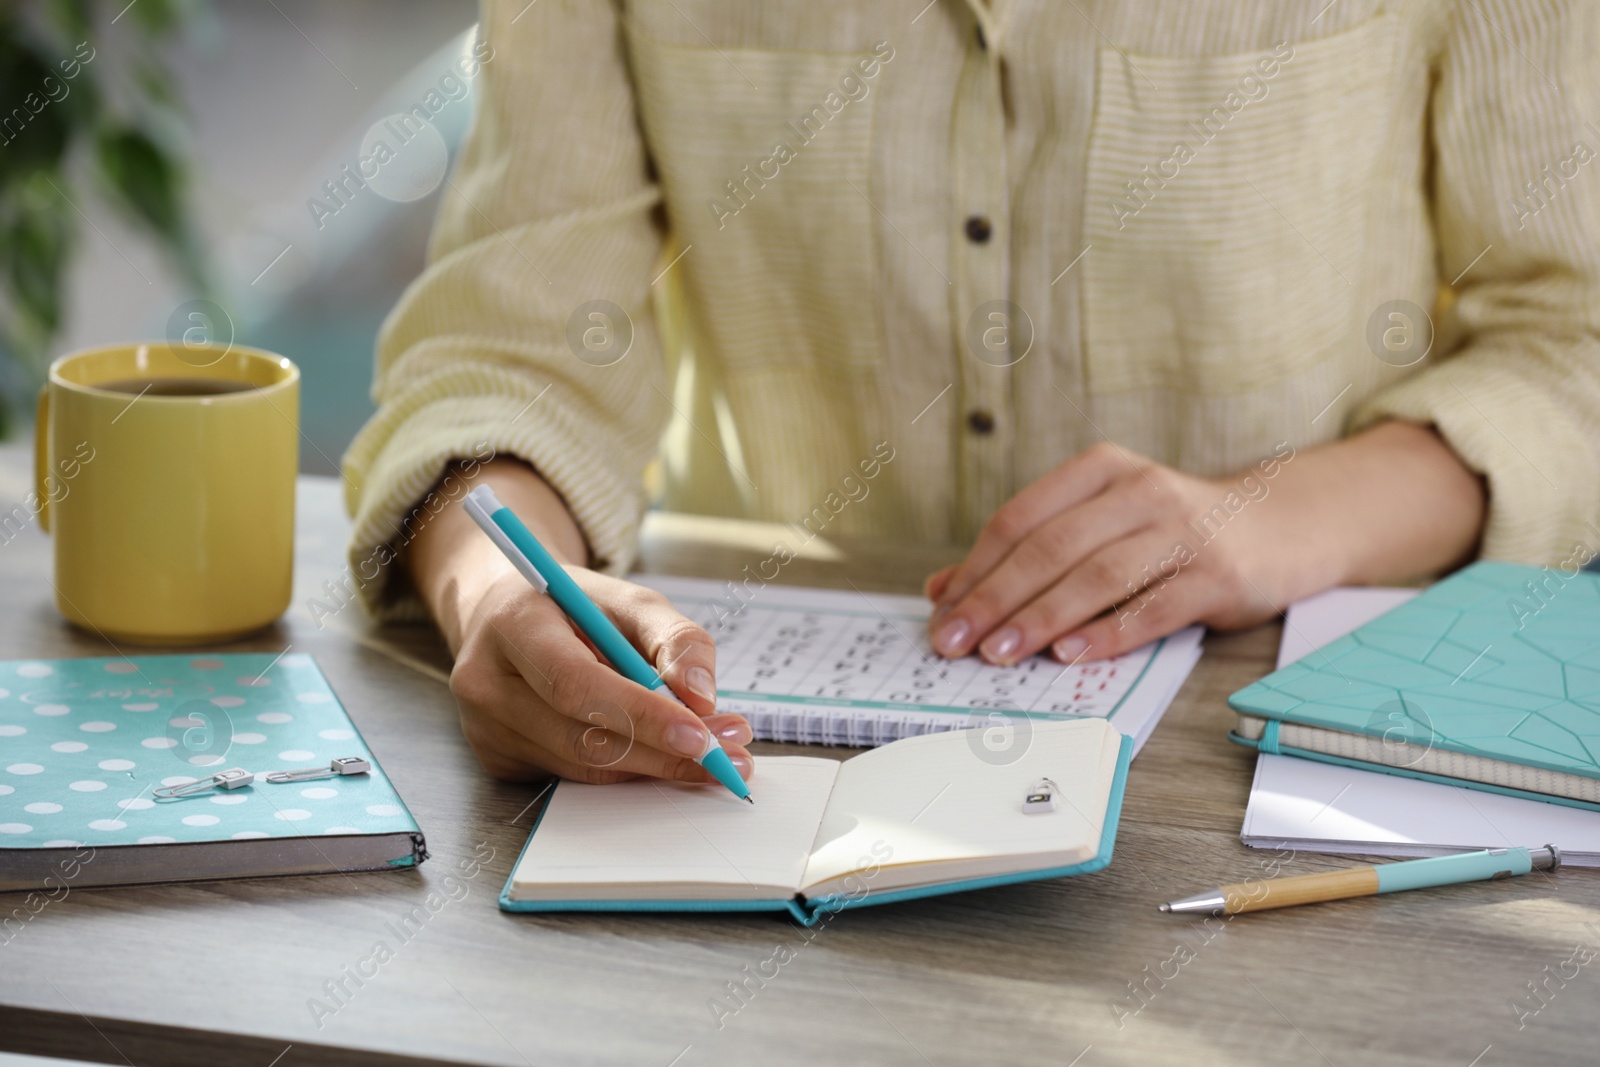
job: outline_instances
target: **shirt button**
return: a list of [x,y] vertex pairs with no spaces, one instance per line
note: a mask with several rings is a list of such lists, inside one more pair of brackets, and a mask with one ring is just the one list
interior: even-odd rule
[[974,215],[966,219],[964,226],[964,232],[968,239],[976,244],[986,244],[992,234],[992,225],[986,216]]
[[990,434],[994,430],[995,424],[994,416],[986,410],[976,409],[969,413],[967,421],[970,430],[975,434],[982,436]]

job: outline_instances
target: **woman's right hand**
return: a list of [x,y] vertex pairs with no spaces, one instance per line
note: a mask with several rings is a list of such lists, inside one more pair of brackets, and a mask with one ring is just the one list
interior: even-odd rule
[[[704,751],[707,730],[714,732],[744,777],[749,778],[754,763],[744,747],[751,739],[750,725],[739,715],[715,713],[715,647],[706,631],[675,610],[664,596],[652,590],[569,563],[566,570],[653,666],[684,703],[630,681],[608,666],[549,597],[537,594],[454,502],[432,518],[408,547],[406,558],[415,583],[456,656],[450,685],[458,703],[464,737],[486,770],[497,779],[521,780],[553,773],[582,782],[605,783],[641,776],[689,781],[714,781],[694,760]],[[499,459],[481,467],[473,482],[491,483],[501,501],[514,508],[559,561],[583,558],[583,541],[560,499],[528,466]]]

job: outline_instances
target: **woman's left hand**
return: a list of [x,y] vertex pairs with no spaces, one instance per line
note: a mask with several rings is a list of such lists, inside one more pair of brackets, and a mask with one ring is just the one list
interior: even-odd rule
[[1482,483],[1430,428],[1386,422],[1356,437],[1299,453],[1286,444],[1255,466],[1230,478],[1210,479],[1180,473],[1107,442],[1066,461],[998,509],[964,562],[930,576],[925,591],[936,604],[930,627],[937,652],[957,658],[976,649],[988,662],[1010,665],[1049,646],[1061,662],[1113,657],[1197,621],[1224,630],[1265,622],[1294,600],[1340,583],[1381,583],[1421,577],[1465,560],[1478,539],[1486,504]]

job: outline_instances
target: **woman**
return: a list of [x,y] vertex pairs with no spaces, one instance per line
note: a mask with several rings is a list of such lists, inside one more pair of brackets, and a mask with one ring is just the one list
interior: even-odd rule
[[[655,595],[624,581],[645,499],[644,470],[665,442],[662,495],[668,508],[799,523],[871,459],[880,465],[870,498],[832,515],[829,532],[972,545],[962,565],[929,577],[937,651],[1008,663],[1047,648],[1065,662],[1110,656],[1196,621],[1224,629],[1261,623],[1293,600],[1338,583],[1391,583],[1439,574],[1478,555],[1546,564],[1600,538],[1600,87],[1600,14],[1588,0],[1280,0],[968,2],[486,0],[479,111],[441,209],[428,268],[402,299],[379,338],[376,414],[346,456],[356,561],[388,561],[364,590],[382,613],[430,612],[457,656],[452,680],[468,742],[494,776],[702,778],[692,761],[709,726],[748,772],[748,725],[717,713],[710,638]],[[491,482],[662,672],[692,712],[615,676],[449,503],[475,480]]]

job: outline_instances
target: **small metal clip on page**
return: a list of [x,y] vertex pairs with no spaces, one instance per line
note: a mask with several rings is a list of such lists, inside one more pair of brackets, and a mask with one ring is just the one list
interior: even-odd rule
[[279,784],[307,781],[348,775],[365,774],[370,771],[370,761],[357,757],[342,757],[333,759],[327,768],[312,768],[273,772],[266,775],[265,780],[270,783]]
[[1055,798],[1059,791],[1057,784],[1052,779],[1043,778],[1030,787],[1025,795],[1022,807],[1024,814],[1039,814],[1055,811]]
[[152,791],[152,796],[162,799],[179,798],[204,792],[214,789],[230,790],[249,785],[254,781],[254,773],[239,768],[235,768],[216,773],[206,778],[190,783],[157,788]]

